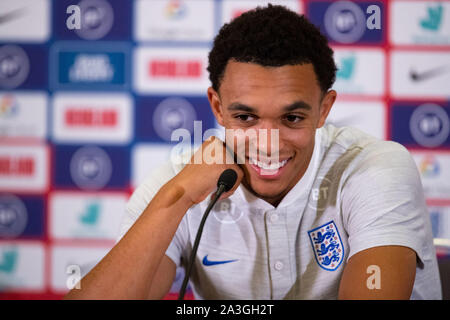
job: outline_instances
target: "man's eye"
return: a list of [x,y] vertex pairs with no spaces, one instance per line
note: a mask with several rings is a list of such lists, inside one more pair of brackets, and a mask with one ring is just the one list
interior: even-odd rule
[[240,119],[239,120],[247,122],[250,121],[255,120],[255,117],[252,116],[248,114],[240,114],[242,115],[238,115],[234,118]]
[[285,115],[285,120],[291,123],[297,123],[303,120],[304,118],[300,116],[296,115],[287,115],[286,117]]

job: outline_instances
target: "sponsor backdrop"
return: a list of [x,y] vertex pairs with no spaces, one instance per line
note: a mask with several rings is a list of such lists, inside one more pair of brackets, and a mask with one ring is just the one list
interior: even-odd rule
[[[78,275],[85,275],[115,243],[127,198],[152,168],[168,159],[172,148],[178,141],[172,141],[171,134],[174,129],[185,128],[194,139],[194,127],[203,131],[217,127],[205,96],[208,85],[207,56],[214,36],[222,25],[249,9],[269,1],[235,0],[116,0],[0,0],[0,298],[59,298],[73,285]],[[438,243],[450,242],[450,1],[310,1],[286,0],[275,1],[309,17],[328,38],[334,49],[338,70],[335,87],[340,96],[328,119],[333,124],[355,126],[379,138],[397,141],[410,149],[422,177],[435,237]],[[180,270],[168,298],[175,296],[183,276]],[[448,254],[438,248],[440,258]],[[195,120],[202,121],[200,127],[194,125]]]

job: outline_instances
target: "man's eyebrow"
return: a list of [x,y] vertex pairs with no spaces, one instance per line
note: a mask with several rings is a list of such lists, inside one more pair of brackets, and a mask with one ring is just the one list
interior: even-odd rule
[[[285,112],[290,112],[294,111],[298,109],[303,109],[308,111],[312,110],[312,107],[307,103],[303,101],[297,101],[293,103],[284,107],[283,107],[282,111]],[[257,109],[241,103],[237,102],[231,104],[226,108],[230,111],[242,111],[252,113],[257,113]]]
[[312,110],[312,107],[307,103],[303,101],[297,101],[283,108],[284,113],[285,112],[290,112],[294,111],[298,109],[303,109],[308,111]]
[[237,102],[231,104],[226,108],[230,111],[241,111],[253,113],[256,113],[257,111],[256,109],[241,103]]

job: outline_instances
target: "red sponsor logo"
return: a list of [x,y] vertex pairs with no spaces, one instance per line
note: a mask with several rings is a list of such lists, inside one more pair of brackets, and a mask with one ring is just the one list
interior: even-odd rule
[[150,76],[155,77],[161,77],[174,78],[179,77],[196,78],[200,78],[202,74],[202,61],[196,60],[188,60],[166,59],[164,60],[154,60],[149,63],[149,72]]
[[16,176],[33,176],[35,169],[35,159],[31,157],[27,156],[19,156],[15,157],[7,156],[0,156],[0,175],[7,176],[13,175]]
[[113,127],[117,125],[118,117],[116,109],[110,109],[96,110],[88,108],[68,108],[65,112],[64,118],[66,126],[71,127]]

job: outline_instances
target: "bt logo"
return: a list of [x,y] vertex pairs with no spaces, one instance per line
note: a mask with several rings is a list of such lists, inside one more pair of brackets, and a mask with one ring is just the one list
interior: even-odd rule
[[317,186],[313,187],[311,190],[311,201],[307,205],[314,210],[321,211],[325,209],[328,204],[328,200],[331,196],[332,189],[331,188],[332,181],[325,177],[319,177]]
[[416,108],[411,116],[409,125],[411,134],[415,141],[422,146],[427,147],[437,147],[444,143],[450,135],[450,119],[445,109],[438,105],[433,103],[425,103]]
[[0,238],[14,238],[20,236],[24,231],[27,225],[28,221],[28,213],[24,203],[18,197],[11,195],[2,195],[0,198]]
[[101,38],[107,34],[111,29],[114,19],[114,12],[110,4],[104,0],[83,0],[77,5],[71,5],[67,7],[66,12],[69,15],[66,20],[66,27],[70,30],[74,30],[81,38],[89,40],[96,40]]
[[324,16],[324,26],[329,36],[335,41],[343,43],[353,43],[357,41],[362,37],[366,30],[381,30],[381,8],[377,5],[370,5],[366,8],[366,12],[358,5],[350,1],[339,1],[331,4],[327,9]]
[[214,216],[220,223],[229,224],[235,223],[242,218],[243,214],[243,211],[239,210],[236,205],[232,203],[230,199],[222,199],[224,200],[219,201],[214,208],[213,214]]
[[103,149],[92,146],[86,146],[77,150],[72,157],[70,164],[70,171],[72,178],[76,185],[82,189],[96,190],[104,187],[110,180],[112,172],[112,162],[108,155]]
[[153,124],[155,131],[159,137],[166,141],[171,141],[171,137],[173,137],[174,130],[182,128],[187,129],[189,134],[194,131],[194,121],[197,117],[195,109],[190,102],[182,98],[167,98],[158,104],[153,115]]
[[29,59],[27,55],[23,49],[15,45],[5,45],[0,48],[0,88],[10,89],[14,89],[24,83],[28,76],[30,68],[30,64]]

